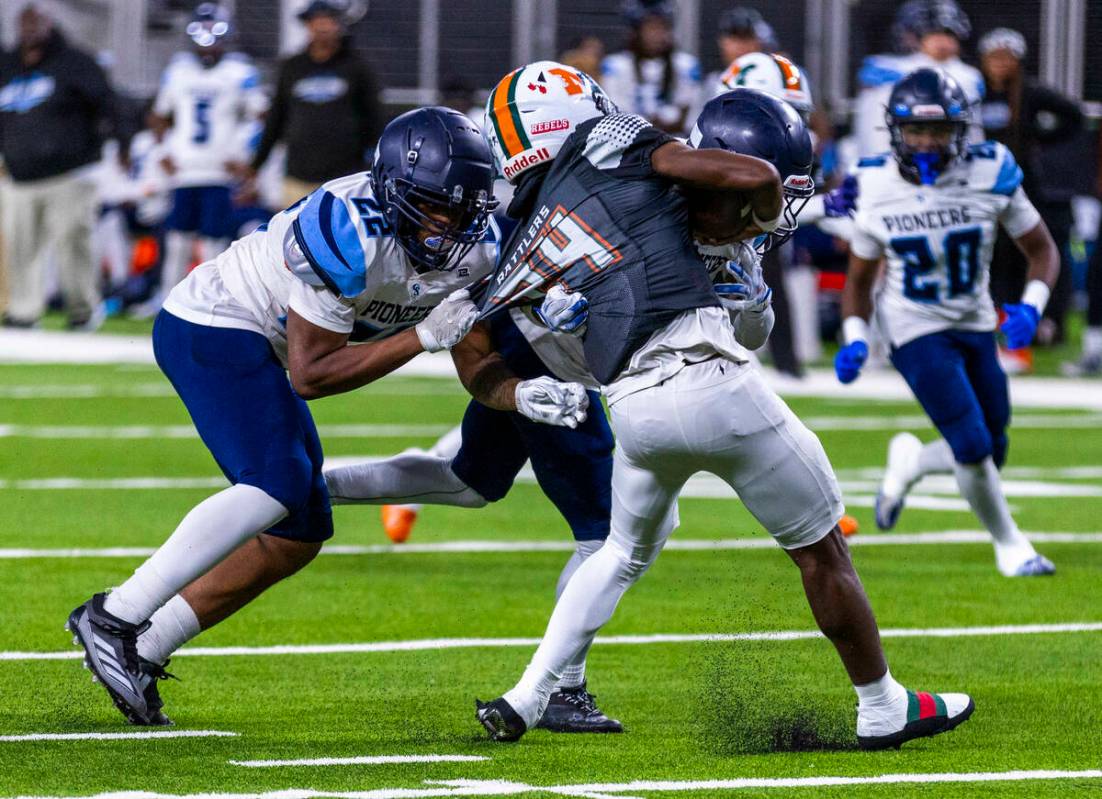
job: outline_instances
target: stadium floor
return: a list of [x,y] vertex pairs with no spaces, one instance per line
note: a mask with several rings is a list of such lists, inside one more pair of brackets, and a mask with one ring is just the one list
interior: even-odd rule
[[[621,736],[574,737],[534,731],[518,745],[491,744],[473,718],[473,699],[497,696],[519,676],[549,615],[555,581],[569,547],[564,524],[526,475],[506,500],[480,511],[426,508],[407,547],[387,547],[373,508],[337,508],[335,549],[222,625],[204,634],[169,666],[182,680],[162,684],[173,738],[110,737],[149,732],[128,727],[84,671],[62,628],[67,612],[94,591],[119,583],[221,479],[168,385],[151,365],[0,365],[0,580],[0,796],[237,795],[291,799],[330,796],[400,799],[435,796],[559,795],[593,797],[729,795],[770,797],[1063,796],[1102,790],[1096,731],[1102,728],[1099,661],[1102,656],[1102,534],[1102,418],[1094,408],[1018,409],[1007,473],[1007,494],[1021,524],[1058,566],[1054,579],[1007,581],[995,572],[991,550],[950,482],[930,479],[918,487],[896,533],[854,538],[854,558],[876,608],[894,675],[916,689],[972,692],[978,708],[972,720],[953,733],[874,755],[854,750],[854,695],[830,646],[816,635],[793,568],[721,483],[696,478],[687,490],[675,543],[625,599],[590,658],[590,687],[628,730]],[[396,377],[360,392],[313,403],[329,457],[356,458],[427,445],[460,418],[466,399],[453,379]],[[871,502],[888,439],[898,428],[932,436],[915,403],[845,397],[792,397],[791,406],[818,430],[864,531],[872,531]]]

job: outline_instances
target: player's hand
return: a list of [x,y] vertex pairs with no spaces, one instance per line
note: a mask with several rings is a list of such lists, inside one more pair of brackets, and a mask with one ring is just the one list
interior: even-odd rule
[[733,259],[729,260],[724,267],[724,276],[733,281],[716,283],[714,287],[722,305],[730,311],[758,313],[764,312],[771,304],[772,290],[764,280],[761,264],[762,254],[747,242],[741,242]]
[[560,284],[556,284],[548,292],[542,304],[534,308],[534,312],[551,331],[580,335],[584,333],[589,313],[589,303],[581,292],[567,292]]
[[1006,318],[1000,326],[1000,330],[1005,334],[1008,348],[1012,350],[1024,348],[1030,345],[1036,332],[1040,315],[1036,307],[1027,303],[1003,305],[1003,309],[1006,314]]
[[866,341],[856,340],[842,347],[836,355],[834,364],[837,377],[841,383],[846,384],[852,383],[859,376],[860,372],[868,357],[868,347]]
[[852,216],[856,209],[856,204],[859,193],[856,175],[847,175],[840,186],[827,193],[824,197],[824,209],[826,217],[833,218]]
[[160,160],[160,164],[163,171],[169,176],[175,175],[177,168],[175,163],[171,156],[166,155]]
[[546,424],[575,428],[586,419],[589,400],[585,387],[578,383],[566,383],[547,376],[543,376],[521,382],[517,385],[515,396],[517,411],[528,418]]
[[419,340],[426,352],[437,352],[443,350],[449,350],[465,337],[478,319],[478,307],[469,299],[469,290],[461,289],[452,293],[442,302],[432,310],[428,316],[414,328]]

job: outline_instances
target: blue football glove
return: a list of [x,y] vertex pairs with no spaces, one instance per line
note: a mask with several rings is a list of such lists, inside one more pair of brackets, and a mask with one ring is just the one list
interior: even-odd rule
[[830,218],[837,218],[851,216],[855,211],[859,192],[857,178],[853,175],[847,175],[840,186],[827,193],[824,197],[824,207],[825,215]]
[[733,281],[716,283],[713,287],[722,305],[730,311],[741,312],[762,312],[771,305],[772,291],[764,279],[761,264],[761,254],[751,245],[742,241],[738,246],[735,259],[727,261],[721,273],[722,277]]
[[860,372],[868,357],[868,347],[866,342],[858,340],[846,345],[840,349],[835,358],[834,364],[837,377],[841,383],[846,384],[852,383],[859,376]]
[[541,305],[535,307],[534,312],[548,328],[556,332],[581,335],[588,319],[589,309],[588,301],[581,292],[567,292],[559,283],[550,289]]
[[1033,339],[1036,332],[1039,320],[1039,312],[1033,305],[1025,303],[1004,305],[1003,309],[1007,316],[1000,329],[1005,334],[1008,348],[1012,350],[1019,349],[1029,346]]

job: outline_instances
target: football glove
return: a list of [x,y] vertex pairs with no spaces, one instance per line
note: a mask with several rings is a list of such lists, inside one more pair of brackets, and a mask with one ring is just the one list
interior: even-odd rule
[[844,384],[848,384],[857,379],[864,364],[869,356],[868,347],[866,341],[856,340],[842,347],[835,357],[834,366],[838,380]]
[[548,292],[541,305],[535,307],[534,311],[541,321],[552,331],[580,335],[584,333],[589,311],[589,303],[581,292],[568,292],[560,284],[556,284]]
[[452,293],[442,302],[432,310],[426,318],[415,326],[416,334],[426,352],[438,352],[442,350],[449,350],[465,337],[478,319],[478,309],[470,299],[468,290],[460,289]]
[[586,419],[589,400],[586,390],[581,384],[562,382],[548,376],[543,376],[521,382],[516,386],[515,399],[517,411],[526,417],[534,421],[557,426],[575,428]]
[[748,242],[740,242],[734,259],[726,262],[723,277],[735,278],[733,282],[723,282],[715,284],[714,288],[722,305],[730,311],[760,313],[770,306],[773,291],[764,281],[761,264],[762,254]]
[[1037,329],[1040,315],[1037,309],[1033,305],[1026,303],[1010,304],[1002,306],[1007,316],[999,328],[1005,334],[1008,349],[1015,350],[1029,346],[1033,339]]
[[836,218],[852,216],[856,209],[856,202],[858,198],[858,182],[855,175],[847,175],[840,186],[825,194],[823,201],[825,215],[829,218]]

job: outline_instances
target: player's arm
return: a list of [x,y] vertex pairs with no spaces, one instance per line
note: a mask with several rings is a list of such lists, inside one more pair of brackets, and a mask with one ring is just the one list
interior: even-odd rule
[[779,174],[773,165],[762,159],[712,148],[695,149],[679,142],[667,142],[654,150],[651,156],[651,165],[656,173],[674,182],[691,187],[746,194],[749,198],[755,221],[767,222],[780,216],[782,204],[782,189]]
[[349,391],[367,384],[395,370],[424,350],[415,329],[409,329],[381,341],[354,346],[348,346],[349,334],[336,332],[311,323],[289,308],[287,318],[288,364],[292,386],[303,399],[309,400]]
[[1007,346],[1011,349],[1018,349],[1029,345],[1034,337],[1040,318],[1044,311],[1060,271],[1060,258],[1058,249],[1044,221],[1039,221],[1028,232],[1014,238],[1014,242],[1028,261],[1027,283],[1020,302],[1015,304],[1006,304],[1003,309],[1007,316],[1000,328],[1007,337]]
[[866,258],[851,251],[845,284],[842,295],[843,345],[836,356],[834,365],[839,382],[847,384],[856,380],[868,356],[868,321],[872,313],[872,291],[879,269],[879,259]]

